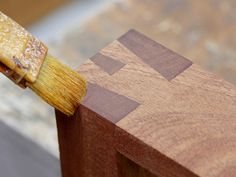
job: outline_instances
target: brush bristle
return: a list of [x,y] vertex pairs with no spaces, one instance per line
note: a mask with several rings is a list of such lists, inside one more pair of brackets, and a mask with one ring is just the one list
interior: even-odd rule
[[59,62],[53,57],[48,55],[46,58],[44,63],[40,71],[38,78],[36,82],[32,84],[28,83],[27,86],[33,90],[37,94],[48,103],[65,114],[69,116],[73,115],[79,103],[85,94],[86,92],[86,82],[84,78],[76,72],[64,65]]

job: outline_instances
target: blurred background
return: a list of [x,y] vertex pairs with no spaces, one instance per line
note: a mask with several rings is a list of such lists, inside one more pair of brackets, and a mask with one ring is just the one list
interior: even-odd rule
[[[232,83],[236,84],[236,0],[76,0],[43,0],[39,1],[33,0],[0,0],[0,10],[20,23],[32,33],[48,45],[50,53],[57,57],[63,62],[75,69],[84,61],[92,56],[102,48],[120,36],[131,28],[134,28],[189,59]],[[32,140],[57,157],[58,153],[57,135],[54,114],[55,111],[28,90],[21,90],[2,75],[0,77],[0,119],[21,134]]]

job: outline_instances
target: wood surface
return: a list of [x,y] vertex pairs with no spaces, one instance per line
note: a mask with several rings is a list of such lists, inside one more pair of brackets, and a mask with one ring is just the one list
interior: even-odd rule
[[59,160],[34,143],[19,134],[6,125],[0,121],[0,176],[3,177],[61,177],[60,171],[60,167]]
[[[236,173],[236,87],[203,69],[189,60],[181,56],[134,30],[130,31],[103,49],[79,68],[79,72],[87,78],[89,84],[86,96],[73,117],[68,118],[60,112],[56,112],[59,140],[61,161],[63,177],[145,177],[194,177],[198,176],[205,177],[233,177]],[[105,61],[110,60],[108,65]]]

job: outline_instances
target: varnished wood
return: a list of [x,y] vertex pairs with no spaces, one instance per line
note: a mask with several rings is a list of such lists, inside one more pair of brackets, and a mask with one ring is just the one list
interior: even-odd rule
[[[60,145],[62,169],[64,177],[80,176],[85,177],[117,177],[121,174],[131,177],[140,173],[140,175],[164,177],[194,177],[198,176],[205,177],[233,177],[236,173],[236,87],[214,75],[202,69],[197,65],[135,31],[132,30],[100,51],[100,57],[110,58],[124,64],[111,74],[99,64],[93,61],[94,57],[82,65],[79,70],[94,87],[88,87],[87,94],[74,117],[69,119],[57,111],[57,119]],[[128,172],[124,174],[124,165]]]

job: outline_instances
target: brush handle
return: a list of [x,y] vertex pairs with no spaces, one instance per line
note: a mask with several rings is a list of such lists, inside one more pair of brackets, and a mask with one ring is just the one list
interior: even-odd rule
[[42,65],[47,54],[47,48],[44,44],[29,33],[21,26],[9,17],[4,14],[0,11],[0,71],[12,80],[17,84],[22,85],[22,81],[31,83],[35,82],[39,74]]

